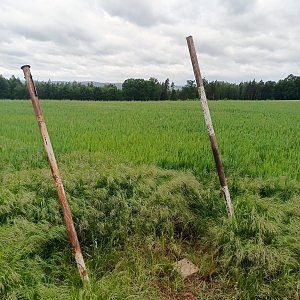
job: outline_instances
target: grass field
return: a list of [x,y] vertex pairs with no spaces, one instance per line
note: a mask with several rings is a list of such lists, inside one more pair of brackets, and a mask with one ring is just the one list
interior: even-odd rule
[[[209,102],[220,150],[237,216],[231,224],[227,219],[200,106],[197,101],[175,102],[108,102],[42,101],[42,108],[73,213],[76,227],[92,281],[89,289],[83,290],[69,246],[54,187],[30,101],[0,101],[0,298],[7,299],[192,299],[192,295],[200,299],[292,299],[300,287],[300,210],[299,206],[300,196],[300,101],[227,101]],[[191,279],[183,280],[172,268],[171,263],[186,256],[199,266],[200,272]]]

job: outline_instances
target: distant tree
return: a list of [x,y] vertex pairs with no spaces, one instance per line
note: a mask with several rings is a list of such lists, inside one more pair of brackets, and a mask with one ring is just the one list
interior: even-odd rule
[[141,100],[142,97],[140,95],[140,90],[139,90],[143,82],[143,80],[142,79],[138,79],[130,78],[131,79],[127,79],[123,82],[122,87],[123,95],[125,100]]
[[213,100],[219,100],[220,98],[220,92],[218,87],[219,85],[217,81],[208,82],[205,78],[204,80],[203,80],[206,93],[207,98]]
[[130,79],[125,80],[122,85],[122,89],[123,95],[124,100],[158,100],[160,96],[161,90],[161,88],[159,82],[154,78],[150,78],[149,80],[139,79],[130,78]]
[[100,87],[94,87],[93,94],[93,96],[94,100],[98,101],[105,100],[103,99],[103,95],[102,88]]
[[[151,77],[149,80],[129,78],[124,81],[122,85],[122,89],[118,89],[115,85],[111,84],[101,87],[94,86],[93,83],[84,84],[79,82],[65,82],[37,81],[35,82],[40,99],[59,99],[82,100],[111,100],[115,101],[124,100],[140,100],[144,101],[151,100],[162,100],[193,99],[198,98],[197,89],[194,80],[188,80],[185,86],[180,89],[176,89],[173,81],[170,86],[168,77],[162,84],[155,78]],[[300,99],[300,77],[291,74],[284,79],[279,80],[278,82],[272,81],[263,82],[261,79],[258,83],[255,79],[250,81],[242,82],[238,84],[221,81],[209,81],[204,78],[203,81],[207,98],[212,100],[227,99],[255,100],[266,99]],[[7,80],[0,74],[0,99],[25,99],[29,97],[27,88],[24,82],[14,76]]]
[[9,84],[7,80],[1,75],[0,76],[0,99],[10,99],[11,97],[11,93]]
[[177,92],[175,88],[175,85],[173,81],[171,84],[171,87],[170,100],[176,100],[178,99]]
[[196,99],[197,97],[197,89],[195,83],[195,81],[191,80],[187,80],[187,81],[186,85],[182,87],[181,92],[180,90],[179,95],[180,99],[184,100],[189,99]]
[[170,93],[169,78],[167,78],[161,85],[161,94],[160,99],[163,100],[168,100],[170,97]]
[[269,100],[275,99],[275,90],[276,82],[274,81],[269,81],[265,82],[263,87],[262,90],[261,95],[261,99],[265,100],[267,99],[271,99]]
[[25,84],[21,82],[21,80],[13,75],[8,81],[10,88],[10,98],[13,99],[25,99],[29,98],[29,94]]
[[149,100],[159,100],[160,98],[162,88],[159,82],[156,78],[151,77],[148,81],[147,84],[148,86]]
[[277,94],[277,96],[281,96],[280,98],[278,97],[277,99],[299,99],[298,92],[299,87],[297,87],[298,80],[297,77],[292,74],[291,74],[284,79],[279,81],[276,86]]
[[117,88],[116,85],[112,84],[107,84],[109,85],[106,85],[102,88],[103,100],[107,100],[118,101],[122,100],[122,91]]

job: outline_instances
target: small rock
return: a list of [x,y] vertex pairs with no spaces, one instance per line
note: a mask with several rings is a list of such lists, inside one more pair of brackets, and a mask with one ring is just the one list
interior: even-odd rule
[[185,258],[179,261],[174,263],[173,265],[175,269],[175,270],[179,272],[183,278],[185,278],[196,273],[199,270],[198,267],[191,262]]

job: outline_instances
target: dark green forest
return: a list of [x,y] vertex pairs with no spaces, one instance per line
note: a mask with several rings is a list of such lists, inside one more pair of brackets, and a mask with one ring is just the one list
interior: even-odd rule
[[[40,99],[58,99],[103,101],[108,100],[116,101],[127,100],[133,101],[137,100],[141,101],[154,100],[180,100],[193,99],[197,98],[197,90],[194,80],[187,80],[186,85],[178,89],[167,78],[164,82],[159,82],[155,77],[148,80],[131,78],[125,80],[122,85],[122,89],[118,89],[115,84],[109,84],[102,87],[96,86],[91,83],[86,84],[78,82],[65,82],[37,81],[35,82],[38,93]],[[230,83],[222,81],[209,81],[204,78],[204,83],[208,100],[221,100],[225,99],[238,100],[288,100],[300,99],[300,76],[295,76],[291,74],[284,79],[277,81],[258,81],[254,80],[237,83]],[[8,79],[0,75],[0,99],[27,99],[29,96],[24,82],[14,76]]]

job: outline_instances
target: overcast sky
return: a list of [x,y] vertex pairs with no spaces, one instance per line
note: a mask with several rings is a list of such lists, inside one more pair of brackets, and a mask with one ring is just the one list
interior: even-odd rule
[[185,38],[188,34],[194,37],[203,76],[210,80],[224,80],[234,82],[254,79],[277,80],[290,74],[299,75],[300,63],[300,0],[254,0],[250,1],[238,0],[102,0],[0,0],[0,74],[9,77],[13,74],[19,77],[23,77],[20,67],[24,64],[30,64],[34,80],[90,80],[104,82],[122,82],[128,78],[144,78],[155,77],[162,81],[168,77],[178,85],[185,83],[187,79],[193,79],[193,75]]

